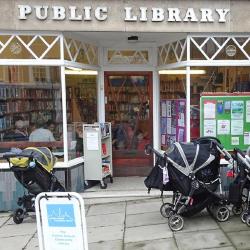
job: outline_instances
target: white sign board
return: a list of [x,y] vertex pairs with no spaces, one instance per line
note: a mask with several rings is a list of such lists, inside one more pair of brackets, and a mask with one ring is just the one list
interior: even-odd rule
[[84,203],[82,198],[79,194],[72,192],[51,192],[49,193],[40,193],[36,198],[35,204],[39,245],[39,250],[70,250],[68,249],[88,250],[87,235],[85,214]]

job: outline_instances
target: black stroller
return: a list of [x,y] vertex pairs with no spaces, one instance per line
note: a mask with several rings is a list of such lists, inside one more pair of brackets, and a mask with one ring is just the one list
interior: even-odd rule
[[234,151],[234,160],[235,160],[237,164],[236,163],[238,173],[233,183],[230,184],[229,189],[229,202],[233,205],[232,209],[233,213],[237,215],[241,215],[241,219],[243,223],[246,223],[249,227],[250,225],[250,157],[237,148],[235,148]]
[[182,229],[184,225],[184,216],[191,216],[207,208],[210,214],[214,216],[219,221],[225,221],[230,217],[230,212],[226,205],[228,200],[222,195],[221,187],[219,194],[216,192],[221,185],[220,172],[220,154],[222,153],[226,159],[231,159],[231,155],[227,152],[216,138],[208,137],[204,137],[190,143],[174,143],[170,150],[162,154],[154,149],[149,145],[146,146],[145,151],[148,154],[153,151],[157,156],[156,165],[145,180],[145,185],[149,188],[157,188],[162,191],[173,191],[172,203],[163,203],[160,210],[162,215],[168,219],[169,228],[174,231],[178,231]]
[[[9,152],[3,155],[3,158],[7,160],[10,165],[10,169],[13,171],[16,178],[23,186],[25,188],[23,197],[19,197],[17,203],[20,208],[16,209],[13,214],[13,221],[17,224],[22,223],[24,218],[27,217],[29,212],[35,212],[35,196],[42,192],[61,191],[65,191],[64,187],[61,185],[53,173],[53,168],[56,159],[48,148],[44,147],[37,148],[33,147],[30,147],[23,150],[19,150],[18,152]],[[26,192],[26,188],[27,190],[27,195]]]

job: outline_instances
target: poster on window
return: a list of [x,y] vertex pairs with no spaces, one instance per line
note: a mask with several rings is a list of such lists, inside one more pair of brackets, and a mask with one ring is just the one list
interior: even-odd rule
[[232,101],[231,104],[231,118],[232,120],[243,119],[244,113],[244,101]]

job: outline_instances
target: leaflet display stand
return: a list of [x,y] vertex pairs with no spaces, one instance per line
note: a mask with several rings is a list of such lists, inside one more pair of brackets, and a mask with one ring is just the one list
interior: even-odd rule
[[111,127],[111,123],[97,123],[93,124],[83,124],[84,144],[84,173],[86,181],[92,180],[96,180],[100,181],[100,186],[103,190],[107,187],[107,183],[105,181],[106,178],[109,178],[111,183],[113,182],[112,154],[112,146]]

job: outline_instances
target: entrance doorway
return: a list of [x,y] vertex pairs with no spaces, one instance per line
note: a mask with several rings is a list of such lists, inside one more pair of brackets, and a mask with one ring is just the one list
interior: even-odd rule
[[152,156],[146,156],[144,152],[144,146],[147,144],[152,143],[153,139],[152,124],[152,72],[105,72],[105,103],[106,121],[112,121],[112,138],[113,160],[114,176],[146,176],[151,168],[152,168],[153,160]]

